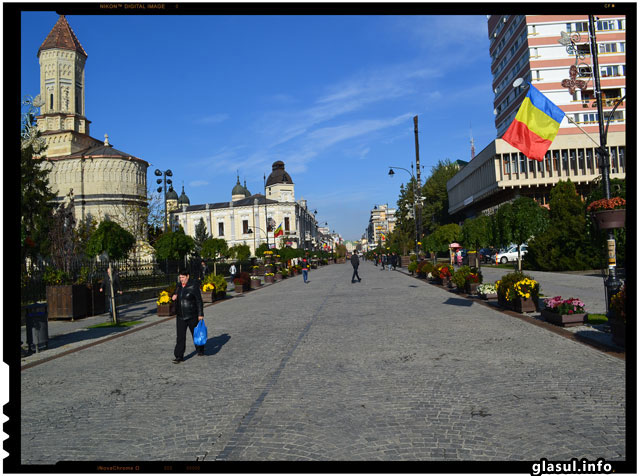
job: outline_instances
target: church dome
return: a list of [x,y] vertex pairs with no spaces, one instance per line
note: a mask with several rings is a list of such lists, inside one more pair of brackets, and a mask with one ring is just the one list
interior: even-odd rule
[[276,184],[294,184],[289,174],[285,170],[285,163],[281,161],[277,161],[272,164],[272,172],[267,179],[266,186],[270,186]]
[[171,189],[167,191],[166,196],[166,200],[173,200],[178,201],[178,195],[172,187]]
[[246,186],[246,179],[244,182],[243,190],[244,188],[244,193],[245,197],[249,197],[252,195]]
[[184,186],[182,186],[182,192],[179,198],[178,199],[178,204],[181,205],[190,205],[190,201],[184,191]]
[[236,185],[233,187],[232,192],[232,196],[237,195],[242,195],[246,196],[245,194],[246,188],[242,186],[240,182],[238,176]]

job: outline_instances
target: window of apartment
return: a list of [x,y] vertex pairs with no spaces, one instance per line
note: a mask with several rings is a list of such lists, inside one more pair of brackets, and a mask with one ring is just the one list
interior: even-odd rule
[[620,70],[619,66],[615,65],[616,66],[601,66],[601,77],[606,77],[619,76],[619,72]]
[[562,162],[562,171],[566,173],[564,174],[567,175],[569,170],[568,150],[564,148],[561,152]]
[[526,168],[526,162],[527,158],[521,153],[519,153],[520,165],[520,173],[524,174],[525,173],[526,173],[527,166]]
[[624,112],[622,111],[615,111],[611,117],[611,122],[619,122],[624,121]]
[[594,170],[593,152],[593,149],[589,148],[587,149],[586,150],[586,165],[592,174]]
[[624,53],[625,51],[625,43],[623,42],[621,43],[619,43],[619,51]]
[[247,234],[249,229],[249,224],[248,220],[243,220],[242,223],[243,234]]
[[566,31],[569,32],[587,32],[588,30],[588,22],[579,22],[575,23],[567,23],[566,26]]
[[621,170],[625,170],[625,148],[624,146],[620,146],[618,149],[618,156]]
[[598,114],[596,113],[586,113],[584,114],[583,115],[583,121],[581,122],[590,122],[597,123],[598,121]]
[[585,162],[584,149],[578,149],[577,154],[578,152],[578,166],[581,171],[581,174],[584,175],[585,173]]
[[617,149],[616,147],[612,147],[610,148],[611,168],[611,173],[618,173],[618,158]]
[[601,43],[598,45],[598,49],[599,53],[613,53],[617,52],[617,44],[615,43]]
[[512,153],[511,155],[512,169],[513,173],[518,173],[518,154],[516,153]]
[[596,30],[600,31],[615,30],[616,26],[617,22],[621,27],[621,23],[620,21],[616,22],[615,20],[600,20],[596,22]]
[[290,221],[289,217],[284,217],[284,231],[290,232]]
[[540,174],[541,173],[544,171],[544,161],[536,161],[537,163],[537,170]]
[[224,236],[224,224],[223,222],[219,222],[218,225],[218,236],[220,237]]
[[510,163],[509,154],[504,154],[503,157],[503,170],[505,175],[511,173]]
[[547,174],[549,174],[550,176],[551,168],[551,152],[549,151],[547,151],[545,155],[545,165]]
[[559,173],[559,167],[560,155],[560,151],[556,150],[554,151],[553,152],[553,170],[558,173]]
[[581,44],[577,45],[577,51],[579,55],[589,55],[591,54],[590,45],[588,44]]

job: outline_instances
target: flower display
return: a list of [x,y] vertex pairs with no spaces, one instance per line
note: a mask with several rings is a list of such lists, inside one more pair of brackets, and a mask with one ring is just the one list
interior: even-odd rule
[[444,264],[440,264],[435,268],[436,274],[440,279],[443,279],[450,278],[452,274],[452,267],[449,265]]
[[529,276],[521,272],[516,272],[503,275],[501,280],[496,281],[495,285],[499,299],[511,302],[518,298],[537,299],[540,289],[539,283]]
[[610,304],[610,308],[613,312],[616,317],[622,320],[626,323],[626,283],[618,293],[611,297]]
[[215,290],[215,286],[214,285],[210,283],[207,283],[203,286],[202,291],[205,292],[211,292]]
[[477,273],[470,273],[466,275],[465,280],[466,282],[473,283],[480,283],[481,281],[480,275]]
[[585,303],[575,298],[571,298],[563,300],[561,296],[557,296],[552,298],[546,299],[544,301],[546,309],[552,312],[564,315],[579,314],[585,312]]
[[265,273],[265,276],[274,276],[274,273]]
[[162,291],[159,296],[159,299],[155,302],[157,302],[157,305],[170,304],[171,302],[171,297],[170,297],[168,292],[166,291]]
[[496,286],[493,284],[488,283],[484,284],[480,284],[477,289],[478,293],[478,294],[485,295],[496,294],[497,292]]
[[515,283],[513,288],[516,296],[522,297],[528,299],[530,299],[537,289],[538,285],[537,281],[533,280],[529,278],[525,278]]
[[620,197],[614,197],[609,199],[605,198],[595,201],[588,205],[587,210],[589,212],[594,212],[606,210],[611,210],[625,208],[626,206],[626,200]]

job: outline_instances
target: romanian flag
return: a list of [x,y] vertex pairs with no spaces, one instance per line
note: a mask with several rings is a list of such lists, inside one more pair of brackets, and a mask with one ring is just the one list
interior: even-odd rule
[[276,229],[274,234],[274,238],[276,238],[283,235],[284,234],[282,226],[282,222]]
[[529,83],[529,90],[512,123],[504,134],[502,139],[522,152],[528,158],[542,161],[546,153],[556,136],[565,113],[538,90]]

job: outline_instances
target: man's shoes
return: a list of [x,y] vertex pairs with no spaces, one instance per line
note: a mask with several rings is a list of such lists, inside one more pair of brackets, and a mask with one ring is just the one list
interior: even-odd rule
[[358,279],[358,282],[361,282],[361,279]]
[[200,351],[196,354],[199,356],[203,356],[205,355],[204,352],[205,351]]
[[184,359],[182,358],[175,358],[173,361],[174,364],[178,364],[184,361]]

